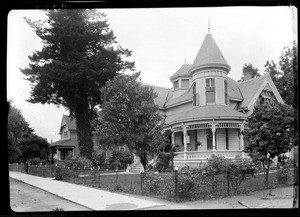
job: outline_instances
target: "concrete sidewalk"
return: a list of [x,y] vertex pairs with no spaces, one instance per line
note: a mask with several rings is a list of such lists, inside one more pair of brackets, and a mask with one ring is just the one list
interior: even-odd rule
[[132,197],[116,193],[114,193],[94,188],[78,185],[56,180],[52,178],[45,178],[26,174],[17,172],[10,171],[9,174],[10,177],[18,180],[41,189],[63,198],[82,205],[87,207],[93,210],[132,210],[145,209],[153,207],[163,206],[164,204],[159,203],[142,199]]

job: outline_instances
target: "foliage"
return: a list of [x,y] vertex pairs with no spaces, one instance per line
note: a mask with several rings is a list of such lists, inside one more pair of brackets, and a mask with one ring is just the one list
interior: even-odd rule
[[32,21],[26,17],[25,20],[34,30],[37,35],[42,41],[44,45],[41,51],[35,51],[29,58],[30,62],[28,67],[20,70],[32,85],[31,97],[28,101],[32,103],[36,103],[61,105],[69,109],[71,117],[75,117],[77,129],[79,147],[81,155],[90,159],[93,151],[92,131],[91,122],[95,115],[95,107],[102,103],[102,93],[100,89],[106,81],[112,78],[122,70],[131,69],[134,67],[134,63],[122,60],[122,57],[127,57],[131,55],[131,52],[117,45],[114,34],[110,29],[104,14],[94,9],[74,9],[70,10],[63,9],[45,10],[47,17],[46,21]]
[[93,166],[100,166],[100,167],[105,163],[106,157],[105,152],[95,152],[95,150],[92,154],[92,158],[91,160],[93,164]]
[[285,166],[284,167],[278,170],[276,174],[276,177],[279,184],[287,184],[289,180],[291,177],[291,171],[289,167]]
[[38,157],[35,158],[26,160],[28,161],[26,162],[31,165],[47,165],[48,163],[47,164],[47,159],[41,159]]
[[32,133],[33,131],[29,126],[28,122],[25,120],[20,110],[16,108],[16,107],[12,105],[12,100],[9,100],[8,104],[9,106],[9,110],[7,123],[8,153],[8,160],[10,163],[15,162],[19,159],[18,158],[22,155],[22,152],[19,145],[24,135]]
[[219,182],[217,178],[217,176],[221,174],[225,174],[227,169],[228,161],[225,157],[213,154],[212,154],[210,158],[208,159],[207,160],[207,164],[204,166],[203,171],[204,177],[209,179],[213,190],[217,188],[219,184]]
[[[247,63],[249,64],[244,64],[243,68],[243,72],[244,74],[247,70],[247,72],[251,72],[252,76],[252,78],[260,77],[261,76],[259,72],[258,73],[258,69],[254,67],[251,63]],[[240,82],[244,81],[244,77],[243,75],[239,81]]]
[[254,177],[255,170],[255,166],[253,162],[252,162],[248,159],[244,159],[240,157],[236,157],[236,159],[229,161],[228,160],[227,170],[227,174],[230,181],[232,187],[236,190],[238,190],[238,188],[245,180],[251,176]]
[[47,158],[50,153],[50,149],[49,145],[50,145],[45,138],[43,138],[34,134],[29,134],[31,135],[28,135],[21,140],[19,145],[20,147],[21,152],[22,150],[21,160],[25,162],[28,159],[36,158],[47,159]]
[[158,153],[162,146],[165,146],[165,137],[161,134],[163,125],[162,118],[158,112],[158,107],[154,102],[155,94],[152,87],[142,84],[138,78],[140,73],[135,73],[132,75],[120,75],[116,76],[111,80],[107,82],[105,86],[101,90],[103,93],[103,107],[102,111],[98,113],[98,119],[94,122],[95,129],[94,136],[97,142],[108,148],[115,146],[126,144],[131,152],[132,151],[139,156],[144,167],[146,169],[147,159],[147,154]]
[[78,155],[76,157],[72,157],[72,156],[69,157],[65,160],[64,165],[66,168],[75,169],[79,169],[92,168],[93,164],[91,160],[85,157]]
[[249,124],[249,128],[244,130],[243,134],[245,139],[245,151],[254,161],[258,161],[262,162],[266,173],[266,178],[265,183],[267,187],[268,183],[268,179],[269,171],[272,160],[277,156],[277,157],[291,150],[295,136],[294,117],[295,112],[291,106],[286,105],[274,102],[272,102],[269,104],[261,105],[254,108],[253,113],[249,116],[247,120]]
[[124,151],[120,151],[114,150],[111,155],[109,159],[109,163],[116,164],[114,165],[120,166],[124,168],[129,164],[132,164],[134,158],[132,153],[128,151],[122,152]]
[[273,61],[267,61],[265,65],[265,71],[269,73],[285,103],[294,107],[297,108],[297,98],[294,93],[297,93],[297,89],[298,83],[297,84],[298,68],[298,49],[295,41],[292,48],[285,47],[282,52],[278,65]]
[[171,157],[173,157],[169,154],[171,153],[160,153],[159,155],[158,153],[157,161],[155,167],[155,169],[159,172],[166,171],[164,170],[170,169],[170,161],[172,160]]
[[55,172],[54,176],[55,180],[63,180],[63,179],[65,175],[66,169],[61,166],[56,166],[55,168]]

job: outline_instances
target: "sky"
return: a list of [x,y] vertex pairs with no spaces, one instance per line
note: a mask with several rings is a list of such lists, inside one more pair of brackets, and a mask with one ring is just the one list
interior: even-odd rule
[[[237,81],[241,78],[243,65],[249,63],[258,68],[260,74],[264,74],[264,66],[267,60],[273,60],[277,64],[284,47],[292,47],[293,40],[297,40],[296,18],[297,12],[295,8],[285,6],[269,7],[248,7],[188,8],[124,9],[101,9],[100,11],[105,13],[109,24],[115,35],[119,45],[132,51],[132,55],[128,60],[135,61],[135,71],[141,71],[142,82],[148,84],[171,88],[170,76],[178,70],[185,62],[192,64],[208,31],[208,20],[210,20],[210,31],[231,69],[228,76]],[[46,19],[44,12],[39,10],[11,10],[8,16],[7,45],[7,99],[13,99],[13,105],[20,109],[25,119],[34,130],[37,135],[46,138],[48,142],[60,140],[59,130],[62,114],[69,114],[65,108],[47,104],[43,105],[39,103],[33,104],[26,101],[30,96],[31,87],[29,81],[25,80],[25,76],[20,72],[20,68],[27,67],[30,62],[28,58],[35,50],[41,50],[43,44],[40,39],[22,18],[27,17],[33,20],[42,20]]]

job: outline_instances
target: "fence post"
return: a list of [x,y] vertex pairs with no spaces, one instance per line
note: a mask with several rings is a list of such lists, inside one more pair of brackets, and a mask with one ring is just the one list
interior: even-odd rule
[[116,166],[116,188],[118,185],[118,166]]
[[230,175],[229,177],[230,173],[228,170],[227,175],[227,194],[230,195]]
[[178,168],[176,165],[175,169],[174,173],[175,171],[175,201],[178,202]]
[[143,175],[144,177],[144,172],[141,172],[140,175],[141,191],[141,195],[143,195],[143,184],[144,179]]

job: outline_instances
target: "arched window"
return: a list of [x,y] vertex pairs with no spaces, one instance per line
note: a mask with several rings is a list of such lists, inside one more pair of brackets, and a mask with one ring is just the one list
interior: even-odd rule
[[194,83],[193,86],[193,106],[196,106],[196,83]]

